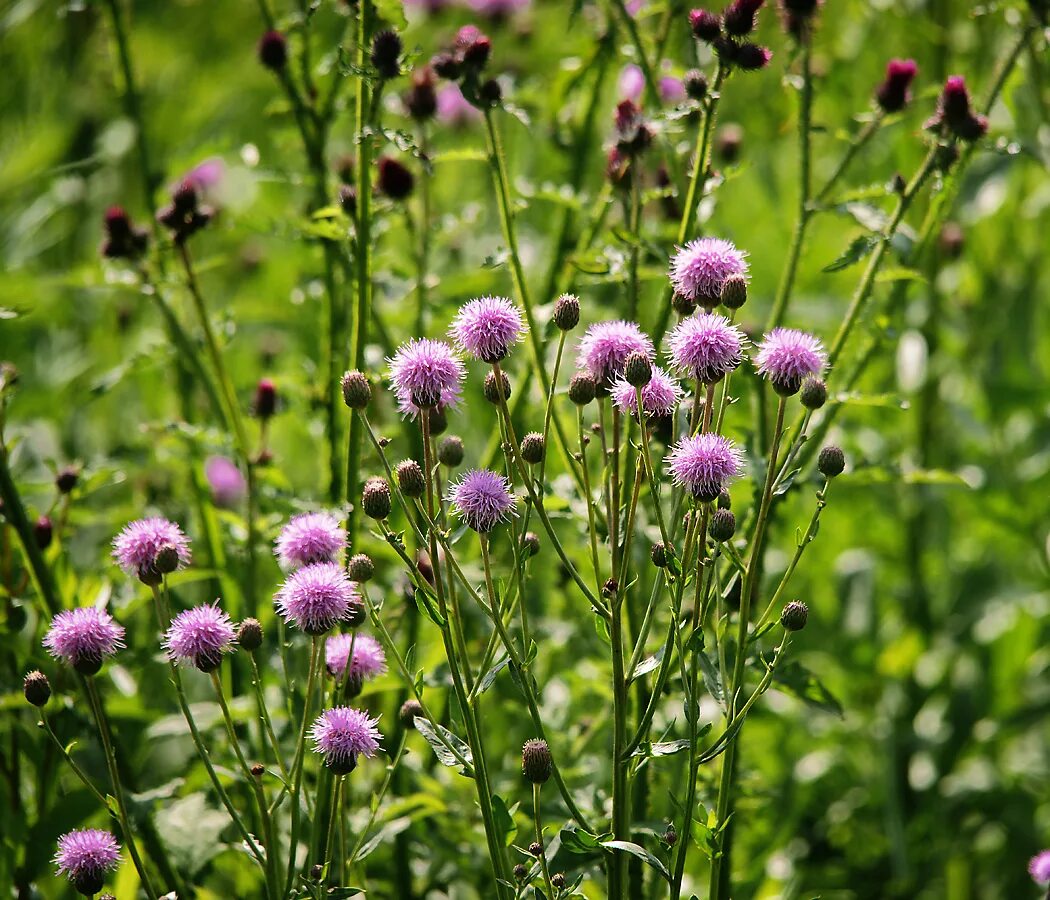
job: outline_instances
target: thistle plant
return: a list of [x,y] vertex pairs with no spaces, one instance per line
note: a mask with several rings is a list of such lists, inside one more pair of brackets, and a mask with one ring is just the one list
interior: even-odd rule
[[[240,51],[256,63],[261,102],[237,172],[283,195],[267,227],[219,187],[225,167],[211,161],[177,175],[158,151],[153,69],[123,0],[104,2],[140,198],[113,197],[95,230],[106,280],[144,300],[133,314],[161,330],[114,376],[129,403],[109,449],[88,410],[84,455],[52,467],[46,505],[22,449],[44,434],[19,421],[17,370],[0,368],[0,575],[18,679],[38,736],[14,731],[4,773],[17,810],[32,792],[34,825],[1,872],[22,895],[60,896],[62,878],[80,895],[320,897],[710,898],[807,891],[835,881],[796,849],[828,834],[782,835],[768,756],[786,759],[841,708],[828,687],[848,592],[826,549],[872,506],[888,432],[855,425],[865,408],[895,405],[875,389],[895,358],[888,343],[917,320],[907,285],[929,291],[923,351],[936,352],[940,284],[929,256],[971,162],[985,148],[1014,153],[993,108],[1022,63],[1036,73],[1047,11],[1035,1],[1003,18],[1005,51],[994,70],[957,75],[915,59],[881,59],[867,77],[867,108],[832,123],[828,68],[838,11],[818,1],[779,1],[779,35],[764,0],[733,0],[720,10],[607,0],[557,10],[528,2],[408,3],[289,4],[260,0]],[[793,156],[770,152],[766,175],[715,152],[719,115],[773,97],[781,78],[794,105]],[[878,655],[875,666],[908,672],[890,717],[896,754],[902,726],[936,732],[919,698],[939,674],[917,648],[942,623],[928,616]],[[267,296],[266,331],[226,295],[258,262],[222,252],[231,234],[265,234],[270,260],[295,253],[288,310],[265,267],[249,289]],[[737,184],[791,171],[780,246],[734,208]],[[558,18],[567,48],[547,101],[521,83],[542,17]],[[892,870],[878,896],[920,896],[904,834],[915,805],[894,794]],[[848,216],[865,231],[825,261],[831,215]],[[917,512],[906,529],[911,572],[924,585],[925,535]],[[754,847],[773,834],[796,854],[797,876]],[[939,396],[924,385],[919,453],[928,453]],[[899,484],[938,481],[902,449]],[[55,873],[34,870],[34,840],[56,840]],[[901,792],[925,771],[891,758],[890,782]],[[1039,890],[1050,881],[1048,850],[1027,866]],[[154,404],[159,371],[170,403],[145,413],[132,394]],[[20,765],[41,752],[34,791]],[[78,796],[66,811],[49,781]],[[816,765],[798,751],[798,781]],[[860,891],[855,871],[833,889]],[[792,738],[770,755],[770,733]]]

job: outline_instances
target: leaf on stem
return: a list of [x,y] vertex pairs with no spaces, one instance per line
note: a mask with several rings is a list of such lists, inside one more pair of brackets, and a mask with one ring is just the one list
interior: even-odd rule
[[[461,765],[460,758],[468,763],[473,764],[473,758],[469,747],[464,741],[443,726],[437,723],[432,723],[424,717],[418,715],[414,722],[416,729],[432,747],[438,759],[443,765],[454,767]],[[456,749],[454,753],[450,747]]]

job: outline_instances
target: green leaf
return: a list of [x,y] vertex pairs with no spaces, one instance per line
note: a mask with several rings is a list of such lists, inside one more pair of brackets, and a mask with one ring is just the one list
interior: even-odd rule
[[432,599],[427,592],[417,587],[413,588],[413,596],[419,611],[425,615],[433,622],[441,628],[445,627],[446,621],[434,604]]
[[627,841],[612,840],[603,842],[601,846],[607,849],[626,852],[644,861],[661,873],[666,880],[670,881],[670,874],[662,861],[638,844]]
[[723,706],[725,701],[721,677],[716,665],[708,654],[702,650],[698,650],[697,656],[706,688],[719,704]]
[[561,829],[559,836],[562,845],[570,852],[577,854],[590,854],[600,850],[602,841],[606,835],[594,835],[581,829],[575,825],[567,825]]
[[801,664],[797,662],[782,663],[775,669],[773,677],[773,686],[782,692],[800,699],[808,705],[833,714],[841,718],[844,714],[842,704],[816,676]]
[[876,277],[876,283],[883,283],[903,281],[913,281],[924,283],[927,281],[926,277],[920,272],[914,269],[902,266],[883,268]]
[[[190,878],[197,874],[215,857],[227,848],[220,836],[230,821],[226,813],[207,805],[203,793],[195,793],[165,804],[157,810],[156,819],[158,831],[164,835],[164,844],[171,855],[173,864]],[[255,842],[261,846],[257,838]]]
[[[453,733],[438,723],[432,723],[424,717],[418,716],[414,722],[416,729],[431,746],[440,762],[444,765],[451,767],[461,766],[460,760],[456,754],[468,763],[473,764],[471,752],[466,743]],[[453,753],[450,747],[454,748],[457,753]]]
[[504,654],[482,677],[479,681],[474,693],[479,696],[490,688],[499,672],[509,664],[509,655]]
[[407,28],[407,20],[404,13],[404,5],[402,0],[373,0],[373,9],[376,15],[384,20],[391,26],[399,31]]
[[492,806],[496,830],[502,837],[505,848],[513,844],[517,832],[517,828],[511,811],[501,796],[495,793],[492,797]]
[[868,256],[874,249],[882,238],[876,235],[863,235],[854,239],[844,252],[821,270],[826,273],[832,273],[846,269]]
[[660,757],[674,755],[689,747],[691,742],[687,739],[679,739],[681,740],[659,742],[651,743],[647,742],[643,744],[633,752],[632,757]]
[[647,674],[660,666],[664,656],[664,648],[660,648],[658,652],[642,661],[638,664],[631,675],[632,681]]

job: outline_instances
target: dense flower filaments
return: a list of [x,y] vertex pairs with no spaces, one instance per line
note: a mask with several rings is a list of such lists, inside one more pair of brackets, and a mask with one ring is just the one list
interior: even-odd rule
[[454,406],[459,400],[465,369],[450,345],[444,342],[427,339],[413,339],[399,348],[390,362],[390,379],[402,413],[414,415],[426,409]]
[[318,562],[335,562],[347,543],[346,534],[339,519],[333,513],[323,512],[299,514],[291,518],[282,530],[276,541],[275,553],[282,567],[286,569],[292,569]]
[[116,868],[120,859],[120,847],[113,835],[106,831],[98,829],[82,829],[69,832],[59,838],[54,859],[59,874],[65,874],[79,893],[90,896],[101,890],[106,874]]
[[376,677],[386,671],[386,658],[382,646],[372,636],[360,634],[339,634],[329,637],[325,643],[325,660],[327,669],[330,674],[338,678],[346,677],[350,681],[362,682]]
[[591,376],[599,387],[608,388],[614,379],[621,374],[627,359],[631,353],[641,353],[651,359],[655,355],[652,342],[635,323],[620,320],[597,323],[588,328],[580,342],[578,353],[578,368]]
[[113,541],[113,558],[127,574],[137,576],[146,583],[158,584],[161,576],[189,565],[191,558],[188,539],[177,524],[161,517],[152,517],[130,522]]
[[688,489],[698,501],[709,502],[715,500],[729,480],[739,475],[742,470],[742,456],[731,440],[712,432],[704,432],[682,440],[673,447],[668,458],[668,468],[675,484]]
[[705,384],[711,384],[720,380],[738,366],[742,358],[744,339],[742,332],[725,317],[715,313],[701,312],[684,319],[671,331],[668,340],[669,355],[673,365],[683,373]]
[[483,533],[491,531],[495,526],[508,520],[513,514],[515,499],[507,479],[498,473],[488,470],[475,469],[467,472],[460,481],[452,486],[449,492],[449,499],[455,512],[471,529]]
[[526,329],[522,314],[508,298],[486,296],[472,300],[462,306],[452,324],[449,333],[460,350],[483,362],[496,363],[505,358],[513,345],[520,341]]
[[321,562],[304,566],[290,575],[275,595],[275,606],[285,621],[298,627],[308,634],[317,636],[328,632],[337,622],[346,618],[357,598],[356,586],[337,563]]
[[[660,368],[653,366],[650,379],[640,390],[644,414],[648,416],[662,416],[671,414],[679,403],[682,393],[677,381]],[[612,385],[610,392],[613,403],[622,412],[637,416],[637,389],[624,378],[618,378]]]
[[311,737],[315,744],[315,750],[323,755],[325,763],[335,774],[347,774],[355,768],[358,756],[373,757],[378,749],[381,735],[378,729],[378,719],[371,718],[365,711],[343,706],[325,710],[315,721],[311,730]]
[[719,303],[723,285],[730,276],[747,276],[748,270],[745,253],[726,240],[714,238],[698,238],[681,247],[671,260],[670,277],[675,293],[690,303],[712,308]]
[[1038,884],[1043,885],[1050,884],[1050,849],[1043,851],[1030,859],[1028,867],[1028,871],[1033,880]]
[[820,340],[811,334],[793,329],[777,328],[764,336],[755,360],[757,371],[768,378],[776,391],[783,396],[789,396],[798,392],[805,376],[819,376],[827,363],[827,355]]
[[82,674],[89,675],[97,673],[101,667],[104,657],[112,655],[124,645],[124,628],[115,622],[106,610],[93,607],[84,607],[57,613],[43,641],[44,648],[54,657],[70,664]]
[[181,612],[173,619],[164,639],[163,645],[172,661],[191,663],[203,672],[210,672],[217,668],[221,662],[223,654],[231,650],[236,634],[235,629],[228,615],[215,604],[205,604]]

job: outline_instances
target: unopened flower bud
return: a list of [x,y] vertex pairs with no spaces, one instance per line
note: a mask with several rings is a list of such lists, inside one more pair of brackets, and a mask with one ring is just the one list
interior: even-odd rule
[[736,521],[735,516],[731,510],[727,509],[716,509],[710,520],[709,531],[710,536],[715,542],[722,543],[728,541],[734,536],[736,528]]
[[631,352],[627,358],[624,367],[624,377],[629,384],[637,388],[646,386],[652,379],[652,363],[646,354],[639,352]]
[[728,34],[738,37],[749,34],[756,28],[756,16],[759,9],[763,4],[764,0],[733,0],[724,11],[722,17],[722,24]]
[[706,76],[698,70],[690,70],[683,78],[683,85],[687,95],[691,99],[695,101],[701,101],[706,97],[708,89],[708,82]]
[[721,26],[718,16],[713,13],[703,9],[694,9],[689,14],[690,27],[695,38],[706,43],[711,43],[721,35]]
[[413,119],[421,122],[428,120],[435,115],[437,108],[434,73],[430,67],[425,66],[414,72],[412,78],[412,85],[405,97],[405,105]]
[[265,773],[265,767],[261,764],[257,763],[250,766],[250,771],[253,777],[260,781]]
[[578,297],[568,293],[560,295],[556,302],[552,318],[557,328],[563,331],[569,331],[576,327],[580,318],[580,303]]
[[454,55],[449,53],[440,53],[431,58],[430,66],[439,77],[454,80],[458,79],[460,73],[461,65]]
[[263,66],[274,71],[281,71],[286,65],[288,56],[287,41],[283,34],[274,29],[265,33],[260,40],[257,49],[258,57]]
[[528,849],[529,854],[537,858],[543,855],[544,849],[542,844],[536,841],[530,843]]
[[23,684],[23,692],[26,700],[31,704],[37,707],[44,707],[49,700],[52,692],[48,677],[38,669],[30,672],[25,676]]
[[735,310],[741,308],[746,302],[748,298],[748,287],[746,277],[742,275],[730,275],[723,282],[720,293],[720,300],[727,308]]
[[522,537],[522,548],[527,558],[537,555],[540,549],[540,540],[538,536],[535,532],[529,531]]
[[516,880],[520,881],[524,881],[528,874],[528,869],[524,864],[518,863],[513,868],[513,874]]
[[33,525],[33,531],[35,542],[38,548],[42,550],[47,549],[52,542],[53,536],[53,525],[51,519],[45,515],[41,515]]
[[56,487],[61,494],[67,495],[71,493],[77,485],[79,478],[79,473],[77,469],[72,467],[66,467],[59,472],[55,480]]
[[556,873],[551,876],[551,883],[554,888],[560,891],[565,887],[567,882],[564,873]]
[[568,389],[568,394],[570,401],[579,406],[585,406],[594,400],[596,392],[596,383],[592,376],[585,374],[576,374],[570,381]]
[[553,764],[552,757],[547,741],[540,739],[530,739],[523,744],[522,757],[522,772],[526,779],[534,784],[543,784],[551,777]]
[[611,577],[603,583],[601,590],[602,595],[607,598],[612,598],[618,593],[619,585],[617,579]]
[[827,385],[821,378],[811,375],[803,380],[800,392],[800,399],[803,406],[811,410],[817,410],[825,405],[827,398]]
[[399,60],[402,50],[402,40],[394,30],[385,30],[377,33],[373,39],[370,58],[372,64],[382,79],[391,79],[397,77],[400,73],[400,65]]
[[652,544],[650,552],[650,557],[654,565],[658,568],[664,568],[668,561],[666,545],[662,541],[658,541]]
[[273,381],[267,378],[263,378],[258,383],[255,394],[253,404],[254,415],[259,418],[265,420],[273,416],[277,406],[277,393]]
[[367,555],[362,553],[352,556],[348,563],[347,570],[347,574],[352,581],[359,583],[365,583],[369,581],[373,578],[375,570],[373,560]]
[[543,461],[545,454],[545,441],[542,435],[536,432],[532,432],[525,435],[521,442],[521,457],[526,463],[533,464],[538,464]]
[[498,80],[494,79],[488,79],[478,86],[478,98],[483,105],[490,107],[496,107],[502,102],[502,88]]
[[405,496],[414,499],[422,497],[426,489],[426,483],[422,469],[415,460],[405,460],[398,464],[395,470],[398,485]]
[[423,708],[420,702],[414,699],[409,699],[403,703],[400,708],[399,715],[401,721],[405,728],[415,729],[415,722],[416,718],[424,715]]
[[237,631],[237,641],[239,645],[249,652],[256,650],[262,645],[263,639],[263,631],[260,622],[254,618],[245,618],[239,625]]
[[407,198],[413,191],[415,178],[411,171],[399,161],[387,156],[381,156],[377,162],[378,170],[377,185],[380,191],[392,200],[398,201]]
[[372,394],[371,387],[365,374],[357,370],[345,372],[341,380],[341,388],[345,404],[349,408],[359,410],[365,409],[369,405]]
[[671,301],[673,310],[680,316],[689,316],[696,310],[696,304],[694,300],[681,294],[674,292]]
[[451,435],[444,438],[439,445],[437,453],[438,459],[441,464],[447,467],[452,468],[458,467],[463,461],[465,454],[463,440],[457,436]]
[[180,564],[179,549],[172,544],[166,544],[157,549],[155,566],[158,572],[162,575],[170,574],[176,571]]
[[352,600],[347,610],[344,620],[350,628],[357,628],[364,624],[367,619],[367,611],[364,604],[356,600]]
[[391,495],[388,483],[382,477],[372,477],[365,483],[362,494],[362,508],[366,515],[373,519],[380,520],[386,519],[390,514],[391,510]]
[[845,460],[843,452],[838,446],[828,445],[821,449],[818,458],[818,471],[825,476],[829,478],[836,477],[844,471],[845,465]]
[[722,488],[717,499],[717,509],[731,509],[732,502],[730,493],[727,488]]
[[672,823],[668,823],[663,836],[663,841],[669,847],[673,847],[677,842],[678,837],[676,829]]
[[339,187],[338,194],[338,199],[340,207],[347,216],[351,218],[355,218],[357,207],[357,201],[356,190],[352,185],[344,184]]
[[788,603],[784,608],[781,615],[781,623],[786,630],[794,632],[802,630],[806,626],[808,618],[808,608],[806,604],[800,601],[795,600]]
[[496,372],[490,371],[486,376],[483,388],[483,392],[486,400],[495,405],[499,405],[508,400],[511,394],[511,388],[510,381],[505,372],[500,372],[500,382],[496,381]]

